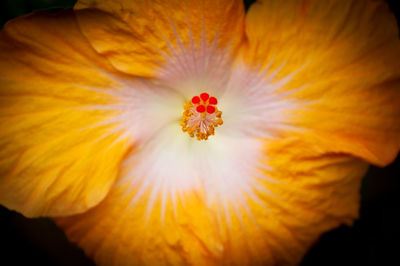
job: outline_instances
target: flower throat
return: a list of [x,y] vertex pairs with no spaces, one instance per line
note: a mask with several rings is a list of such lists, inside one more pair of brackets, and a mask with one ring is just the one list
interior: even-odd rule
[[183,132],[187,132],[191,137],[195,137],[199,140],[207,140],[209,136],[215,134],[215,128],[223,124],[222,117],[221,119],[222,112],[218,110],[217,106],[218,102],[216,98],[211,96],[208,93],[204,92],[199,96],[195,96],[190,100],[184,104],[184,111],[182,115],[182,120],[181,124]]

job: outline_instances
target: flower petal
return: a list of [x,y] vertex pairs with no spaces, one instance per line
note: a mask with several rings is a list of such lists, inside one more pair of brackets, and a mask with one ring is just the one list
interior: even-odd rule
[[[322,233],[342,223],[350,224],[358,216],[360,179],[366,171],[367,164],[358,159],[342,155],[322,154],[309,148],[310,144],[295,138],[288,138],[265,143],[264,153],[269,157],[262,163],[269,166],[262,171],[263,179],[259,179],[253,189],[257,194],[248,193],[243,201],[239,198],[226,209],[221,212],[222,201],[217,201],[210,205],[206,203],[201,190],[191,190],[177,196],[176,202],[168,195],[166,205],[160,193],[156,201],[151,200],[154,184],[139,198],[135,197],[139,193],[139,188],[131,185],[132,181],[124,177],[126,169],[121,171],[122,177],[103,202],[86,213],[64,218],[56,218],[57,224],[65,229],[68,237],[84,249],[86,253],[100,265],[224,265],[228,264],[243,265],[293,265],[299,262],[306,251]],[[228,184],[230,176],[225,176]],[[181,169],[175,169],[178,175]],[[148,212],[152,203],[152,212]],[[134,180],[141,177],[132,177]]]
[[198,0],[182,1],[178,0],[168,1],[133,1],[123,0],[113,1],[81,0],[75,6],[75,10],[82,10],[77,16],[81,29],[96,50],[101,54],[107,57],[118,70],[135,75],[152,76],[160,62],[164,61],[163,54],[169,54],[177,52],[185,46],[204,45],[210,43],[217,37],[219,46],[226,46],[230,44],[234,50],[243,39],[244,11],[243,2],[239,0],[220,0],[216,1]]
[[107,105],[113,102],[111,95],[113,82],[109,77],[115,69],[94,51],[80,32],[72,11],[66,11],[59,14],[40,14],[28,16],[11,21],[3,28],[0,39],[0,203],[27,216],[48,216],[80,213],[97,204],[107,194],[117,175],[120,163],[128,146],[119,138],[118,132],[111,133],[115,125],[105,122],[113,117],[113,111],[93,109],[92,105]]
[[281,91],[296,88],[304,88],[293,93],[293,97],[305,104],[294,113],[291,124],[301,130],[303,136],[314,140],[315,146],[327,151],[348,153],[362,158],[374,164],[383,166],[391,162],[395,157],[400,147],[400,41],[395,19],[383,1],[308,1],[292,0],[288,1],[262,0],[255,3],[249,10],[246,20],[246,30],[248,42],[243,52],[244,58],[249,62],[266,64],[272,62],[272,68],[283,66],[277,78],[283,77],[295,72],[299,72]]

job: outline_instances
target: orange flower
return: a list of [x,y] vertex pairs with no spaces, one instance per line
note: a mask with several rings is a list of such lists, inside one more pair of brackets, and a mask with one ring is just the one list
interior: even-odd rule
[[297,264],[310,246],[324,232],[341,224],[351,224],[358,214],[360,180],[371,163],[380,166],[388,165],[400,149],[400,45],[395,19],[383,1],[261,0],[252,5],[246,15],[241,1],[176,0],[142,1],[118,0],[114,1],[80,0],[73,9],[55,15],[40,13],[13,20],[4,27],[0,37],[0,81],[1,85],[0,134],[0,203],[29,217],[50,216],[99,265],[256,265],[276,265]]

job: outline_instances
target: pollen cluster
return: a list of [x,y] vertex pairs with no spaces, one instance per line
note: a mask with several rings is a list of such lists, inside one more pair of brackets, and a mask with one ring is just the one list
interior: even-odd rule
[[218,110],[216,106],[218,102],[215,97],[210,97],[209,94],[204,92],[199,95],[201,96],[195,96],[190,100],[184,104],[184,111],[182,115],[182,120],[181,124],[183,132],[187,132],[192,138],[196,136],[197,140],[207,140],[209,136],[215,134],[215,128],[223,124],[222,117],[221,119],[222,112]]

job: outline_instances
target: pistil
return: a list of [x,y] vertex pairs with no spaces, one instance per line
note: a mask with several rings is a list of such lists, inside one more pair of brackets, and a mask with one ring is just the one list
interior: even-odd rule
[[183,132],[187,132],[190,137],[195,137],[199,140],[207,140],[209,136],[215,134],[215,128],[223,124],[222,117],[221,119],[222,112],[217,109],[218,100],[214,97],[210,97],[209,93],[203,92],[199,96],[195,96],[190,100],[184,104],[184,111],[182,116],[182,120],[181,124]]

